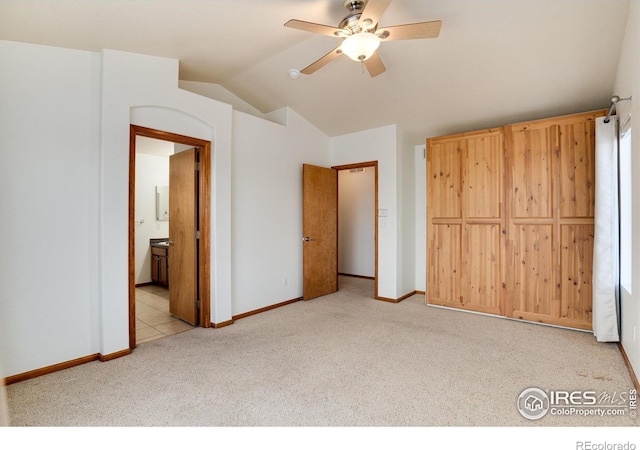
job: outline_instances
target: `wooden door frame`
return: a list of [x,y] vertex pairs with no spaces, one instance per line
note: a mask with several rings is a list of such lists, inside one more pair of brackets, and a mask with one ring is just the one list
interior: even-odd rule
[[[378,244],[379,240],[378,211],[378,161],[370,161],[366,162],[357,163],[335,166],[331,167],[337,171],[361,168],[368,168],[372,167],[375,169],[374,184],[374,227],[375,255],[374,286],[374,299],[381,300],[378,294]],[[339,201],[338,203],[338,211],[339,209]],[[339,186],[339,180],[338,182],[338,188]],[[338,249],[338,255],[339,253],[339,247]]]
[[136,347],[135,306],[135,189],[136,137],[141,136],[200,148],[199,205],[199,222],[200,238],[198,242],[199,252],[199,277],[200,307],[198,325],[205,328],[211,327],[210,313],[211,309],[210,298],[210,273],[211,269],[210,248],[211,196],[211,142],[200,139],[130,124],[129,186],[129,221],[128,234],[129,248],[128,252],[129,314],[129,345],[132,350]]

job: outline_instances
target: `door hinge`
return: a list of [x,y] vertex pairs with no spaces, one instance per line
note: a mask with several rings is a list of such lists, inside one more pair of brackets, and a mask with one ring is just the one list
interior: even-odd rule
[[200,162],[196,162],[195,165],[195,170],[198,171],[200,170]]
[[196,309],[198,309],[199,311],[200,307],[200,299],[196,299]]
[[198,229],[195,233],[195,239],[198,240],[200,239],[200,232]]

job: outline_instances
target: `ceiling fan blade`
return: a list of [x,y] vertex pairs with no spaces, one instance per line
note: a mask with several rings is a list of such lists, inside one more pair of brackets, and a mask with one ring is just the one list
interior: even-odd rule
[[391,0],[369,0],[366,4],[358,23],[359,26],[364,29],[369,29],[374,27],[379,22],[380,18],[389,5]]
[[284,24],[284,26],[314,33],[316,33],[334,37],[347,37],[349,34],[342,29],[325,25],[292,19]]
[[310,65],[300,71],[303,75],[304,74],[308,75],[313,73],[319,69],[323,67],[338,57],[343,54],[339,46],[337,48],[328,53]]
[[376,51],[370,58],[364,61],[364,64],[371,77],[374,77],[386,71],[386,68],[383,63],[380,57],[378,52]]
[[439,21],[433,21],[387,27],[377,30],[375,34],[381,39],[386,41],[415,39],[434,38],[439,37],[442,21],[438,20]]

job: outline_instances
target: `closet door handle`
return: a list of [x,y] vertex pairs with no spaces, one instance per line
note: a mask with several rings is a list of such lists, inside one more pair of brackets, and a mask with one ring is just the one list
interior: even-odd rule
[[314,240],[308,236],[306,236],[301,239],[305,242],[308,242],[312,240]]

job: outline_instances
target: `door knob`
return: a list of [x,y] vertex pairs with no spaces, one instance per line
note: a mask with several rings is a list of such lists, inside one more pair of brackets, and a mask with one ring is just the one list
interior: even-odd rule
[[305,242],[308,242],[312,240],[313,239],[307,236],[306,236],[301,239]]
[[168,240],[168,245],[172,245],[175,243],[171,240]]

